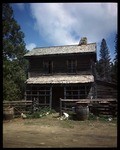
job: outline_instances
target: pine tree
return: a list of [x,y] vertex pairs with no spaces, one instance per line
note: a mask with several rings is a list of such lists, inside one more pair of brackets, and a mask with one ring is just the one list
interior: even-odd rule
[[118,63],[118,34],[116,34],[115,41],[114,40],[115,44],[115,57],[114,62],[117,63]]
[[110,55],[109,48],[108,50],[107,44],[105,39],[102,39],[102,41],[100,47],[100,57],[97,68],[99,69],[97,69],[100,79],[107,81],[111,81],[111,64],[110,59],[111,61]]
[[12,8],[9,3],[3,3],[2,8],[2,16],[3,34],[3,99],[6,100],[17,100],[23,98],[24,86],[24,82],[26,79],[26,74],[25,72],[27,68],[27,61],[26,61],[23,56],[27,51],[25,47],[24,38],[24,33],[22,32],[20,27],[14,18]]
[[112,65],[111,69],[112,75],[111,73],[112,80],[113,82],[117,82],[117,77],[118,63],[118,36],[116,33],[115,42],[114,40],[115,44],[115,56],[114,61]]

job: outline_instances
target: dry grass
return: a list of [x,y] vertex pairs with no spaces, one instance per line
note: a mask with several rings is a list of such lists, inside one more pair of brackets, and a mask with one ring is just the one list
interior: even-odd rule
[[78,147],[117,147],[117,124],[114,120],[111,122],[99,120],[98,121],[94,120],[79,121],[71,120],[58,120],[58,114],[54,113],[39,119],[25,119],[25,120],[18,118],[20,119],[15,119],[8,122],[4,122],[3,125],[3,147],[5,148],[9,147],[10,148],[25,148],[23,147],[30,148],[35,148],[40,147],[38,148],[45,147]]

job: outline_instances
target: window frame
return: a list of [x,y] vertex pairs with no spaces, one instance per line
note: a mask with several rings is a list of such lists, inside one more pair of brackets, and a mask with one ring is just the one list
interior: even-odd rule
[[45,74],[52,74],[53,72],[53,61],[51,60],[44,60],[43,63],[43,70]]
[[68,59],[67,62],[67,72],[70,73],[77,73],[77,60],[75,59]]

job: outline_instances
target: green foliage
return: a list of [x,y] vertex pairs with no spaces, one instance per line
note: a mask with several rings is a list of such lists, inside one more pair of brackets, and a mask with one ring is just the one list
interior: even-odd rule
[[92,113],[90,113],[88,119],[88,120],[93,121],[91,120],[96,121],[97,120],[105,122],[104,121],[106,122],[107,121],[108,123],[109,119],[108,121],[109,117],[110,116],[104,115],[98,115],[100,116],[95,115]]
[[24,88],[24,82],[26,79],[26,74],[28,62],[24,59],[24,55],[27,51],[25,47],[25,44],[23,39],[24,37],[23,31],[22,33],[20,26],[17,23],[13,16],[13,11],[11,6],[7,3],[3,3],[2,8],[2,16],[3,34],[3,96],[4,100],[17,100],[23,98]]
[[94,114],[90,113],[89,114],[88,120],[96,120],[96,116]]
[[101,115],[99,115],[99,120],[102,121],[108,121],[109,116]]
[[117,62],[118,62],[118,34],[116,34],[115,41],[114,40],[115,44],[115,57],[114,61]]
[[98,62],[97,63],[96,69],[98,73],[100,79],[107,81],[110,81],[111,79],[111,64],[110,59],[111,61],[110,55],[109,48],[108,50],[107,44],[105,39],[102,39],[102,41],[100,47],[100,58]]
[[112,63],[111,68],[111,74],[112,82],[117,83],[117,68],[118,70],[117,66],[117,62],[115,61],[116,62]]
[[113,61],[111,69],[112,75],[111,73],[112,80],[113,82],[117,82],[117,78],[118,68],[118,36],[116,33],[115,42],[114,40],[115,44],[115,54],[114,63]]
[[6,100],[10,100],[10,101],[19,99],[20,95],[20,91],[19,86],[18,88],[16,84],[13,84],[15,83],[11,80],[9,80],[3,79],[3,84],[4,82],[3,87],[3,99]]
[[113,61],[114,62],[110,62],[111,58],[110,60],[110,53],[106,43],[105,39],[102,40],[100,48],[100,57],[99,62],[98,60],[96,64],[97,78],[100,79],[112,82],[117,83],[117,77],[118,61],[118,36],[116,33],[115,42],[114,40],[115,44],[115,57]]
[[32,115],[27,115],[28,120],[30,118],[41,118],[45,116],[56,112],[54,111],[56,110],[50,109],[50,107],[45,106],[47,107],[42,107],[37,111],[31,114]]

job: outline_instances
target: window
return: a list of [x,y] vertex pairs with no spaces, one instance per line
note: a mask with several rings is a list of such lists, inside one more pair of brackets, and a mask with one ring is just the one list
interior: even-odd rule
[[32,100],[34,104],[35,103],[37,102],[39,106],[45,105],[48,106],[50,105],[50,98],[51,94],[50,91],[50,87],[48,86],[42,86],[38,85],[40,86],[34,85],[32,87],[28,86],[27,85],[28,89],[27,91],[26,89],[26,100]]
[[68,59],[67,64],[68,73],[76,73],[77,71],[77,60],[69,60]]
[[89,93],[88,88],[90,87],[86,85],[81,85],[79,86],[66,86],[66,99],[83,99],[87,98],[87,97]]
[[44,71],[44,73],[48,73],[49,74],[53,72],[53,62],[51,61],[44,61],[43,65]]

